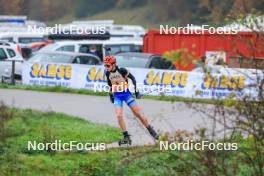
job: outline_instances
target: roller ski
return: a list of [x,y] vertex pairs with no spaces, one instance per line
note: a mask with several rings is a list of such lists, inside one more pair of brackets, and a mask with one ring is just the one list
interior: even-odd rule
[[149,125],[147,128],[148,131],[151,136],[156,140],[160,139],[159,138],[159,136],[152,126]]
[[118,142],[119,147],[120,146],[125,145],[131,145],[132,143],[132,139],[131,141],[130,136],[127,136],[125,137],[119,141]]

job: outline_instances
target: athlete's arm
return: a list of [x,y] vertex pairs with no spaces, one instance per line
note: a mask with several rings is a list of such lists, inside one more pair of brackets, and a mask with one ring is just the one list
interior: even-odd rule
[[112,84],[109,78],[109,74],[110,73],[106,72],[106,76],[108,85],[109,87],[109,92],[110,100],[113,104],[114,102],[114,97],[112,93]]
[[127,77],[131,79],[135,89],[135,97],[138,99],[142,98],[141,97],[141,95],[137,89],[137,85],[135,77],[130,73],[129,73]]
[[136,85],[136,80],[134,76],[125,68],[120,68],[119,71],[122,75],[123,77],[127,79],[127,78],[131,79],[132,82],[134,86],[136,92],[137,89],[135,88],[137,88]]
[[135,90],[136,93],[137,89],[137,83],[135,77],[129,72],[127,76],[127,78],[131,79],[132,82],[134,86]]
[[121,73],[123,76],[124,77],[127,79],[127,78],[131,79],[132,82],[134,86],[136,98],[139,99],[141,96],[137,89],[137,83],[135,78],[134,75],[127,71],[127,69],[123,68],[121,68],[119,69]]

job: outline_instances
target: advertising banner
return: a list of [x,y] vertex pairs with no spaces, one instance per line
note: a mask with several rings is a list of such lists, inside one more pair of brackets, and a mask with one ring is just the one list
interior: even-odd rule
[[[134,75],[137,81],[137,87],[143,95],[158,95],[173,96],[193,98],[217,98],[236,97],[238,98],[244,96],[249,95],[253,98],[257,96],[257,88],[249,85],[256,84],[256,80],[243,74],[238,74],[232,73],[232,75],[226,75],[216,74],[210,75],[202,73],[170,70],[147,69],[135,68],[129,68],[128,70]],[[43,63],[24,63],[23,70],[23,84],[32,85],[57,86],[62,86],[72,88],[83,88],[95,91],[109,91],[106,79],[104,66],[93,66],[73,64]],[[134,88],[131,82],[129,87],[132,93]]]

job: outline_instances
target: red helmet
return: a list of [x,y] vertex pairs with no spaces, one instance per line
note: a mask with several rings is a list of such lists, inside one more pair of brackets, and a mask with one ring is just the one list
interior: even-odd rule
[[111,56],[106,56],[104,59],[104,64],[111,64],[111,65],[116,63],[116,59],[115,56],[113,56],[109,55]]

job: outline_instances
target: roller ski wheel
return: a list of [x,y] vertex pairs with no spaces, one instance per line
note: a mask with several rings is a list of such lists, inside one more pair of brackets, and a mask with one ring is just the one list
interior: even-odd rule
[[119,141],[118,142],[119,147],[120,146],[125,145],[131,145],[132,143],[132,141],[129,136],[127,137],[125,137]]

